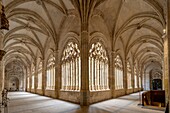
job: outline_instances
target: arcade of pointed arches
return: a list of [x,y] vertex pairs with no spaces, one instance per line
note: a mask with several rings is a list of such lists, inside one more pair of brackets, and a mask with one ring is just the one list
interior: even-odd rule
[[[73,42],[68,42],[65,48],[62,53],[61,66],[61,88],[59,88],[63,91],[80,91],[81,87],[81,61],[80,54],[81,52],[79,48],[77,43]],[[97,42],[92,44],[90,49],[89,50],[89,90],[92,91],[96,91],[109,90],[109,59],[106,51],[104,46],[99,42]],[[124,89],[124,70],[121,56],[117,54],[114,60],[114,66],[115,88],[116,90],[123,89]],[[46,89],[49,90],[54,90],[55,88],[55,78],[56,74],[55,67],[55,59],[54,55],[51,54],[47,62],[46,77]],[[138,77],[137,72],[137,67],[135,64],[134,69],[134,81],[133,81],[132,77],[133,77],[131,68],[130,63],[128,60],[127,65],[127,86],[128,90],[133,88],[133,84],[132,83],[134,82],[134,88],[141,88],[141,78],[140,74]],[[35,89],[35,67],[36,66],[32,65],[32,71],[31,80],[30,79],[30,75],[28,71],[27,76],[27,88],[30,88],[30,84],[31,85],[31,89]],[[38,66],[38,72],[37,76],[38,80],[38,84],[37,89],[42,89],[42,62],[41,60]]]

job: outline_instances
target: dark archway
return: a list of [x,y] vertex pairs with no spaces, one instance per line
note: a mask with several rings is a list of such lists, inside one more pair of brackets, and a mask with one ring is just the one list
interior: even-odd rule
[[19,79],[16,77],[11,77],[9,80],[9,89],[7,90],[12,91],[18,91],[19,89]]
[[152,87],[153,85],[152,90],[162,90],[162,80],[160,79],[153,79],[152,82]]

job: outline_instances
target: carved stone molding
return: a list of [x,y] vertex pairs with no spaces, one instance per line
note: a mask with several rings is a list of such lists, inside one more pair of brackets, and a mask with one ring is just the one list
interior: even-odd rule
[[0,50],[0,61],[1,61],[3,57],[6,53],[4,50]]
[[1,25],[0,23],[0,29],[4,29],[9,30],[9,21],[8,21],[4,12],[6,12],[4,10],[4,6],[2,5],[1,4],[2,8],[3,9],[0,9],[1,10],[0,15],[1,13],[0,19],[1,23],[0,21]]

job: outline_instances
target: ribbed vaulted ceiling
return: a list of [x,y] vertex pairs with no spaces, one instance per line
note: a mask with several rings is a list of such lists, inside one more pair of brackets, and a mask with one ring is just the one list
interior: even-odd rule
[[[89,32],[100,31],[105,35],[108,42],[111,48],[114,52],[123,51],[121,55],[128,59],[131,57],[138,60],[140,64],[150,65],[151,61],[155,62],[161,66],[162,65],[163,51],[163,40],[162,36],[166,21],[165,23],[166,1],[164,0],[91,0],[89,7],[95,3],[94,10],[90,10],[91,15],[89,22]],[[82,0],[1,0],[5,6],[6,14],[9,21],[10,27],[9,31],[4,31],[4,38],[3,42],[4,46],[4,50],[8,53],[4,57],[6,64],[15,60],[18,59],[26,65],[30,66],[32,62],[35,62],[37,54],[40,53],[42,58],[45,56],[48,46],[49,41],[51,46],[55,51],[63,40],[63,38],[67,32],[74,32],[80,35],[80,28],[81,23],[78,8],[75,4],[78,3],[85,2]]]

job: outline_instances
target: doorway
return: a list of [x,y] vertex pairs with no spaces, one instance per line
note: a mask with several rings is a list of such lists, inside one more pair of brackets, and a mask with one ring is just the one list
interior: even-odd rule
[[7,90],[12,91],[18,91],[19,89],[19,79],[16,77],[11,77],[9,80],[9,89]]
[[162,90],[162,80],[160,79],[153,79],[152,82],[152,87],[153,85],[152,90]]

